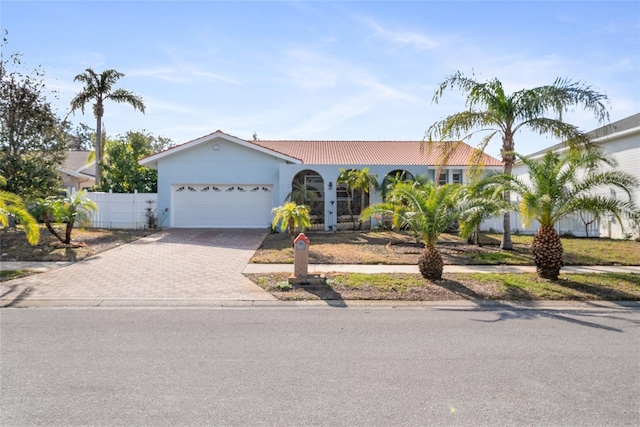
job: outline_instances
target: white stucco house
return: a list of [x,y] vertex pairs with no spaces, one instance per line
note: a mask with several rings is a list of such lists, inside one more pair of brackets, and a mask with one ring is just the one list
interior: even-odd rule
[[[343,186],[335,184],[341,169],[360,169],[367,167],[378,176],[380,184],[387,177],[402,173],[412,176],[425,175],[435,181],[438,168],[436,153],[423,148],[420,141],[248,141],[219,131],[139,160],[139,164],[158,170],[158,211],[169,209],[163,227],[240,228],[267,228],[272,220],[272,208],[283,204],[297,181],[316,194],[308,203],[312,206],[312,215],[328,230],[336,229],[338,217],[345,214],[346,191]],[[462,142],[438,175],[438,182],[464,182],[472,147]],[[483,161],[487,168],[502,169],[501,161],[485,154]],[[381,195],[372,190],[370,203],[381,202]]]
[[[591,141],[595,143],[605,152],[615,159],[618,165],[618,169],[634,176],[640,181],[640,113],[639,113],[588,132]],[[602,221],[598,221],[589,226],[589,237],[605,237],[617,239],[625,238],[626,234],[634,232],[628,219],[624,221],[622,228],[614,217],[609,217]],[[576,217],[561,221],[557,226],[559,234],[568,233],[582,237],[586,236],[585,224],[580,218]],[[560,151],[568,149],[566,144],[557,144],[543,150],[533,153],[527,157],[540,158],[549,150]],[[520,229],[519,219],[515,213],[512,217],[512,225],[516,230],[527,233],[536,231],[537,227],[535,223],[527,230]],[[526,178],[527,172],[524,166],[521,164],[514,167],[513,174]],[[621,190],[613,188],[602,188],[603,193],[612,194],[622,197]],[[640,189],[636,189],[633,194],[636,203],[640,204]]]

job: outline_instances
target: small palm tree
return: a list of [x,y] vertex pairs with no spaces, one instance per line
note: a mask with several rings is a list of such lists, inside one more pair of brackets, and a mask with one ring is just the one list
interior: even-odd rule
[[289,230],[293,242],[295,236],[295,232],[298,227],[303,232],[310,227],[310,217],[309,208],[304,205],[299,205],[294,202],[288,202],[283,205],[275,208],[272,211],[274,218],[271,225],[275,228],[280,228],[281,231]]
[[85,84],[82,90],[71,101],[71,111],[81,110],[84,115],[85,104],[93,103],[93,111],[96,118],[96,135],[95,166],[96,170],[95,183],[96,187],[99,187],[101,183],[101,165],[103,148],[102,145],[102,119],[104,112],[104,101],[109,100],[119,103],[128,103],[135,109],[145,113],[145,105],[141,97],[131,92],[124,89],[113,89],[113,86],[124,74],[112,69],[106,70],[98,74],[88,67],[84,73],[75,76],[74,81],[78,81]]
[[460,187],[458,184],[449,184],[438,186],[432,182],[420,185],[415,185],[411,183],[400,182],[389,192],[386,202],[367,207],[361,214],[362,218],[380,215],[390,216],[392,220],[392,227],[396,229],[408,229],[418,234],[424,242],[425,247],[420,257],[418,264],[421,273],[426,279],[437,280],[441,279],[444,265],[442,257],[435,246],[440,235],[456,220],[457,212],[455,205],[455,199]]
[[[449,116],[431,125],[426,133],[425,138],[429,143],[437,139],[436,146],[440,152],[443,164],[454,151],[459,143],[452,143],[447,140],[457,141],[469,138],[477,132],[486,132],[471,159],[472,164],[480,165],[482,154],[489,143],[495,138],[501,139],[501,154],[504,165],[504,173],[511,174],[515,159],[514,137],[521,130],[528,130],[541,135],[551,135],[567,142],[573,146],[589,145],[589,138],[576,127],[563,121],[561,115],[571,107],[578,106],[582,109],[591,112],[601,123],[609,118],[605,103],[608,97],[579,82],[572,82],[566,79],[557,79],[553,84],[529,89],[523,89],[509,94],[505,92],[501,82],[496,78],[483,82],[476,81],[475,76],[469,77],[458,71],[445,79],[434,93],[433,102],[438,103],[447,89],[457,89],[466,94],[466,102],[467,110]],[[510,216],[507,212],[502,219],[504,228],[501,249],[512,250]],[[507,190],[503,196],[507,202],[511,199]]]
[[[36,221],[29,213],[24,203],[20,197],[8,191],[0,190],[0,223],[5,227],[9,226],[10,219],[13,218],[17,220],[24,228],[28,242],[32,245],[36,245],[39,240],[40,230]],[[0,185],[2,186],[6,185],[6,179],[2,176],[0,176]]]
[[460,192],[458,201],[459,217],[459,233],[461,237],[467,239],[468,243],[472,243],[481,246],[479,241],[480,227],[483,222],[488,219],[512,210],[513,205],[503,199],[501,193],[489,189],[484,191],[476,185],[463,186]]
[[[86,197],[86,192],[82,191],[78,191],[74,195],[61,198],[56,196],[52,196],[45,199],[40,199],[33,205],[33,210],[42,220],[49,231],[61,242],[65,244],[71,244],[72,231],[76,223],[80,224],[84,224],[90,219],[90,215],[97,210],[97,204]],[[65,237],[60,236],[53,226],[52,222],[66,223]]]
[[[617,170],[604,171],[603,166],[608,165],[615,168],[615,161],[596,148],[583,151],[574,151],[561,154],[549,151],[538,161],[519,155],[515,155],[529,168],[529,180],[507,174],[499,174],[487,177],[478,185],[488,188],[505,188],[520,196],[521,200],[518,206],[525,227],[529,226],[534,219],[540,224],[532,243],[532,250],[539,277],[557,280],[561,268],[563,253],[562,243],[555,229],[556,222],[578,212],[589,212],[599,216],[607,214],[615,216],[620,222],[622,214],[631,215],[638,212],[631,191],[640,185],[639,180],[627,173]],[[596,190],[612,186],[623,190],[627,196],[625,201],[609,194],[597,195]]]

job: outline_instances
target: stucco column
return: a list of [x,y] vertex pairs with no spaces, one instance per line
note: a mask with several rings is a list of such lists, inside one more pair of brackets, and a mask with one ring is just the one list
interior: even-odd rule
[[336,231],[337,217],[337,204],[336,200],[337,196],[336,191],[336,185],[335,180],[325,179],[327,178],[323,177],[324,185],[324,208],[325,216],[324,231]]

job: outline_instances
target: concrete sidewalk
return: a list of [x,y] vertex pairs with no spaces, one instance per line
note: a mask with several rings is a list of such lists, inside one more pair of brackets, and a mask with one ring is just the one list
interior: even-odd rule
[[[344,264],[309,264],[309,273],[330,272],[354,272],[370,274],[394,273],[419,274],[418,265],[378,265]],[[444,265],[444,273],[536,273],[536,266],[494,265]],[[640,266],[567,266],[562,268],[561,273],[608,273],[606,272],[640,274]],[[243,274],[261,274],[282,272],[293,273],[293,264],[249,264],[243,269]]]
[[[393,273],[420,274],[417,265],[386,265],[346,264],[309,264],[309,273],[328,272],[356,272],[368,274]],[[444,265],[444,273],[535,273],[535,266],[499,265]],[[43,262],[21,261],[5,261],[0,263],[0,271],[21,270],[31,270],[42,272],[53,270],[73,264],[69,262]],[[627,273],[640,274],[640,266],[564,266],[560,272],[569,274],[576,273]],[[293,264],[247,264],[241,273],[248,274],[261,274],[282,272],[287,273],[293,273]]]

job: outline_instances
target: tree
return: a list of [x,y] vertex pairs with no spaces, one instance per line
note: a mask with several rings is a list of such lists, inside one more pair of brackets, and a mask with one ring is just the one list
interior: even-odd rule
[[69,121],[64,120],[62,123],[62,131],[66,144],[67,150],[84,151],[92,150],[93,146],[93,141],[95,133],[94,130],[84,123],[78,123],[74,129]]
[[467,239],[468,243],[473,243],[481,247],[479,240],[480,230],[481,223],[486,220],[506,212],[510,212],[513,205],[502,198],[502,194],[489,189],[484,191],[476,184],[462,187],[458,200],[459,218],[459,233],[461,237]]
[[51,195],[60,185],[60,179],[56,169],[63,161],[65,148],[65,144],[60,131],[60,122],[47,98],[43,80],[44,72],[38,68],[26,74],[15,69],[21,65],[20,55],[15,53],[6,58],[2,56],[0,60],[0,172],[6,179],[6,191],[19,195],[26,199]]
[[104,178],[102,184],[98,188],[102,191],[112,191],[118,193],[132,193],[136,191],[147,193],[157,192],[157,171],[140,165],[138,160],[153,153],[151,146],[157,139],[149,134],[145,134],[141,132],[128,132],[125,136],[115,140],[106,140],[105,147]]
[[135,109],[145,113],[145,105],[141,97],[131,92],[121,88],[113,89],[114,84],[125,75],[112,69],[106,70],[98,74],[88,67],[84,73],[75,76],[74,81],[84,83],[84,88],[71,101],[71,111],[74,112],[80,109],[84,115],[85,104],[93,103],[93,110],[96,121],[96,140],[95,149],[96,173],[95,180],[96,186],[100,186],[101,182],[102,155],[103,151],[102,143],[102,118],[104,114],[104,101],[109,100],[119,103],[126,103],[131,105]]
[[[374,180],[377,186],[378,176],[370,172],[368,167],[361,170],[340,168],[340,174],[336,182],[339,184],[344,184],[347,192],[347,210],[352,221],[354,231],[356,228],[356,218],[353,212],[353,198],[352,196],[353,190],[362,190],[362,203],[364,206],[364,191],[369,192],[369,187],[373,184],[371,184]],[[360,211],[362,211],[362,207],[361,205]]]
[[[9,226],[10,218],[17,220],[24,228],[28,241],[32,246],[38,243],[40,232],[37,222],[30,214],[22,199],[18,196],[8,191],[0,190],[0,224],[5,227]],[[4,177],[0,176],[0,186],[6,185],[6,181]]]
[[388,194],[386,202],[367,207],[361,214],[361,219],[379,215],[391,216],[392,220],[392,227],[396,229],[408,229],[418,234],[424,242],[425,246],[418,263],[420,271],[424,278],[432,280],[441,280],[444,264],[441,255],[435,246],[439,236],[443,232],[455,221],[457,214],[455,203],[456,197],[460,187],[458,184],[447,184],[439,186],[432,182],[416,185],[406,182],[399,182]]
[[[96,203],[86,197],[85,191],[78,191],[73,195],[64,197],[52,196],[42,199],[37,200],[32,208],[36,216],[40,218],[45,224],[46,228],[61,242],[65,244],[71,244],[71,238],[73,229],[76,223],[83,224],[87,222],[90,218],[91,213],[97,211],[97,207]],[[52,225],[53,221],[66,224],[64,238],[59,234]]]
[[[431,125],[424,138],[430,143],[437,139],[437,147],[444,162],[456,150],[458,143],[445,140],[467,139],[479,132],[487,132],[480,142],[471,160],[472,164],[479,165],[482,154],[489,143],[496,137],[502,138],[501,155],[504,166],[504,173],[511,174],[515,159],[514,137],[518,132],[525,129],[541,135],[552,135],[575,147],[590,144],[587,135],[574,126],[563,121],[562,114],[573,106],[580,107],[594,114],[600,124],[609,118],[604,102],[608,100],[606,96],[581,83],[559,78],[553,84],[529,89],[523,89],[509,94],[505,93],[501,82],[496,78],[483,82],[476,81],[475,76],[468,77],[459,71],[445,79],[435,91],[433,102],[438,103],[447,89],[457,89],[466,94],[466,102],[467,110],[449,116]],[[503,219],[504,228],[501,249],[512,250],[510,215],[505,213]],[[507,201],[511,198],[508,189],[503,196]]]
[[[367,166],[362,169],[355,171],[355,181],[353,184],[353,190],[359,190],[361,197],[360,212],[365,209],[366,199],[366,195],[370,193],[371,188],[378,188],[378,178],[377,174],[370,172],[370,170]],[[361,220],[360,225],[363,224]]]
[[[599,150],[593,148],[585,151],[560,153],[549,151],[538,161],[519,155],[515,156],[529,168],[529,180],[503,173],[489,176],[477,184],[483,188],[508,189],[521,197],[518,208],[523,220],[523,226],[528,227],[534,219],[540,224],[532,243],[532,249],[538,275],[546,279],[557,280],[561,268],[563,252],[562,243],[555,229],[555,224],[562,219],[579,212],[589,212],[599,216],[607,214],[615,216],[620,222],[621,215],[635,215],[638,211],[630,191],[640,186],[640,182],[631,175],[619,170],[602,170],[605,165],[615,168],[616,162]],[[619,199],[608,192],[604,195],[598,195],[596,191],[609,186],[620,188],[627,196],[626,200]]]
[[283,205],[273,209],[274,218],[271,225],[275,228],[280,228],[281,231],[289,230],[293,242],[295,235],[295,231],[298,227],[303,232],[310,227],[310,219],[309,208],[304,205],[299,205],[294,202],[288,202]]

